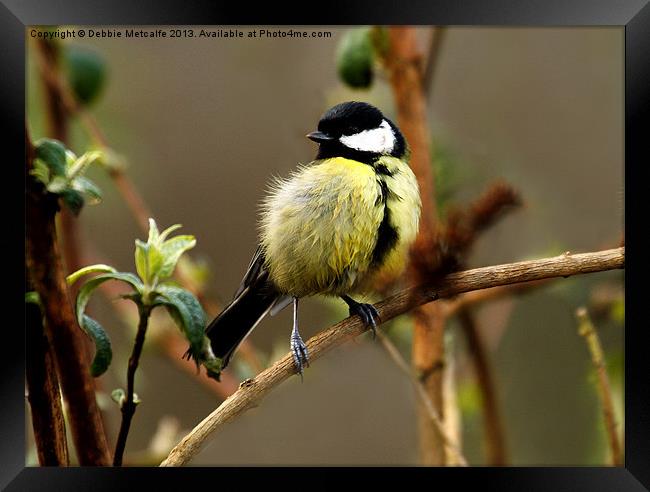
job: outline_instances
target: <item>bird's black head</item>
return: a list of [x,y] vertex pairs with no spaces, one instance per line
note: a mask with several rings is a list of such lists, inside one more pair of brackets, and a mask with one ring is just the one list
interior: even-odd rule
[[320,144],[317,159],[336,157],[345,157],[370,164],[383,155],[389,155],[394,157],[401,158],[405,155],[406,149],[405,139],[395,124],[383,115],[379,109],[367,103],[353,101],[339,104],[328,110],[320,119],[317,131],[308,134],[307,137]]

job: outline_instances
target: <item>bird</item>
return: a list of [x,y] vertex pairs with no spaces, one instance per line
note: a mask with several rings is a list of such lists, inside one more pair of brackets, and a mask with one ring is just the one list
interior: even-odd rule
[[380,317],[375,306],[353,299],[370,294],[378,280],[397,278],[407,265],[409,248],[417,236],[421,207],[421,202],[417,180],[409,166],[410,150],[401,130],[376,107],[366,102],[350,101],[333,106],[322,115],[315,130],[305,136],[319,145],[315,159],[307,165],[300,165],[286,178],[274,178],[261,204],[259,224],[259,242],[239,287],[226,307],[208,325],[205,332],[215,356],[221,360],[221,370],[225,369],[238,346],[269,313],[273,315],[293,304],[293,325],[290,338],[290,346],[295,368],[302,378],[304,369],[309,365],[309,351],[299,332],[298,299],[319,295],[339,297],[347,304],[350,316],[358,315],[374,335]]

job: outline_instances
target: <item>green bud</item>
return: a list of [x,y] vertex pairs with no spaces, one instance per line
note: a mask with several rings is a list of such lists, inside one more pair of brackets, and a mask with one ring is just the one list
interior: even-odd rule
[[82,103],[88,105],[95,101],[105,84],[106,74],[106,65],[102,57],[96,52],[85,47],[71,45],[66,47],[65,54],[66,66],[70,85],[75,94],[76,98]]
[[339,76],[344,83],[353,88],[369,88],[374,78],[374,71],[373,67],[375,55],[372,42],[370,28],[365,27],[353,29],[345,34],[338,47],[336,58],[336,65]]

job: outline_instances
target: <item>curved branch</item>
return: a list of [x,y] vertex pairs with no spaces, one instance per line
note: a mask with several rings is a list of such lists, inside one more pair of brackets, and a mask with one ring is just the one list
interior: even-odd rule
[[[442,298],[446,298],[462,293],[491,287],[556,277],[568,277],[573,275],[625,268],[624,247],[604,251],[572,255],[568,253],[555,257],[480,268],[450,274],[436,283],[422,285],[406,289],[376,304],[382,321],[387,321],[420,305]],[[160,466],[181,466],[189,462],[208,438],[225,424],[256,405],[273,389],[296,372],[291,354],[287,354],[272,366],[256,376],[241,383],[240,388],[192,430],[170,453]],[[312,337],[307,343],[312,364],[330,350],[363,333],[366,329],[357,315],[346,319]]]

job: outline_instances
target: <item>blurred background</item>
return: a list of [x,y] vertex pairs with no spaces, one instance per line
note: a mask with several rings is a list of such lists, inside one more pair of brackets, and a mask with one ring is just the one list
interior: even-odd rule
[[[351,99],[371,102],[395,119],[395,109],[390,85],[379,70],[370,89],[351,89],[337,75],[337,52],[351,29],[306,27],[304,31],[332,32],[330,38],[282,39],[65,39],[61,48],[94,57],[106,72],[101,93],[88,109],[94,115],[112,147],[127,162],[126,172],[162,227],[182,223],[181,232],[197,236],[197,246],[190,253],[197,282],[205,282],[205,296],[220,304],[232,297],[256,247],[258,205],[272,176],[286,176],[297,164],[310,162],[317,148],[303,135],[315,129],[321,114],[331,105]],[[482,234],[469,259],[470,268],[571,252],[594,251],[618,246],[623,234],[623,30],[619,28],[446,28],[440,45],[427,108],[434,150],[433,162],[443,207],[471,202],[493,181],[503,179],[519,192],[525,204]],[[476,317],[492,366],[510,465],[595,465],[608,463],[609,454],[593,369],[584,340],[577,334],[576,308],[588,306],[605,349],[619,426],[623,427],[623,272],[615,271],[559,280],[521,296],[501,299],[479,307]],[[409,380],[396,367],[379,343],[364,335],[325,356],[306,371],[303,384],[294,376],[271,393],[260,405],[224,428],[191,463],[197,465],[271,464],[410,465],[419,463],[414,396]],[[219,405],[224,396],[180,366],[179,360],[186,347],[161,348],[168,321],[162,314],[150,327],[135,386],[141,400],[129,438],[125,462],[156,465],[156,457]],[[134,238],[146,239],[112,181],[102,169],[90,169],[89,176],[103,189],[103,203],[85,208],[79,218],[78,238],[86,254],[84,264],[102,262],[133,272]],[[471,464],[486,464],[480,395],[462,334],[453,318],[446,329],[447,351],[452,354],[464,453]],[[119,428],[119,409],[109,398],[112,389],[125,386],[126,367],[136,326],[114,308],[121,302],[96,295],[89,307],[107,330],[114,346],[114,362],[98,383],[111,444]],[[262,367],[289,351],[290,309],[263,321],[249,338]],[[43,86],[32,39],[28,43],[28,122],[33,138],[48,136]],[[348,315],[344,303],[315,297],[301,303],[302,333],[305,340]],[[404,316],[385,328],[408,360],[411,322]],[[68,144],[79,155],[91,144],[78,119],[71,120]],[[258,372],[240,352],[226,371],[238,382]],[[425,48],[431,28],[420,27],[419,35]],[[35,464],[32,441],[27,463]]]

